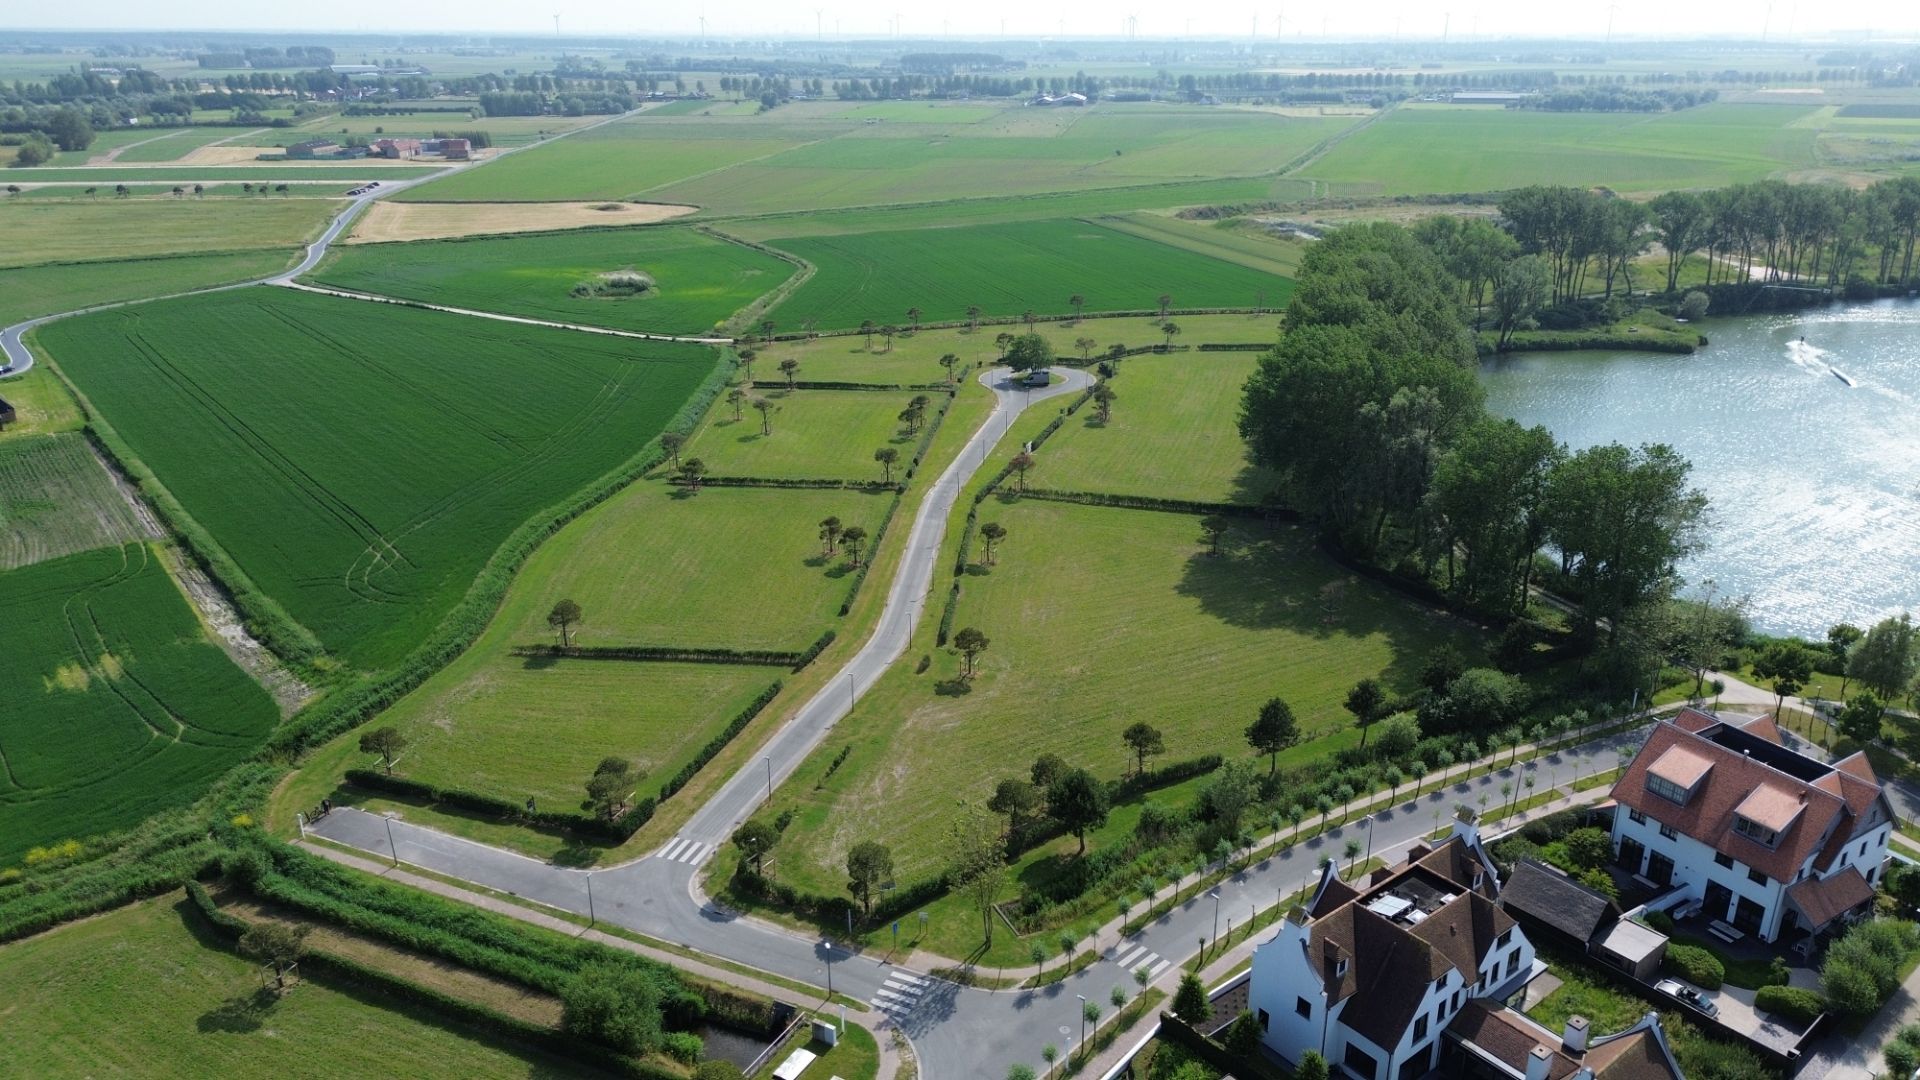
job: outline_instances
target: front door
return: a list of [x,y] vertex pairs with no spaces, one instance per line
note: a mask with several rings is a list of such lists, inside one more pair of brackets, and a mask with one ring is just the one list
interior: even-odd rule
[[1645,846],[1640,842],[1630,838],[1623,838],[1621,843],[1619,857],[1619,864],[1631,874],[1640,874],[1643,870],[1645,855]]
[[1750,934],[1759,935],[1765,912],[1763,906],[1746,897],[1740,897],[1732,919],[1733,924],[1739,929]]
[[1731,920],[1733,895],[1728,887],[1717,882],[1709,882],[1704,892],[1703,911],[1707,918],[1714,920]]

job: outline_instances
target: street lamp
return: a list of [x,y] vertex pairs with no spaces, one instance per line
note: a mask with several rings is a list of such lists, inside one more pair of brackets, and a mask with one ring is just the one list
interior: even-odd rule
[[1367,843],[1366,856],[1361,865],[1367,865],[1371,859],[1371,851],[1374,835],[1372,830],[1375,823],[1372,815],[1368,815],[1362,819],[1361,823],[1367,835]]
[[1085,995],[1075,995],[1081,1003],[1080,1034],[1080,1041],[1083,1047],[1085,1046],[1086,1000]]
[[828,997],[830,1000],[833,994],[832,983],[832,964],[834,947],[832,941],[823,938],[822,945],[824,950],[827,978],[827,991]]
[[1213,921],[1213,939],[1215,944],[1218,945],[1219,919],[1219,908],[1221,897],[1220,891],[1216,888],[1210,892],[1210,896],[1215,902]]
[[391,828],[392,822],[391,816],[383,816],[387,837],[389,841],[393,865],[397,867],[398,863],[397,850]]

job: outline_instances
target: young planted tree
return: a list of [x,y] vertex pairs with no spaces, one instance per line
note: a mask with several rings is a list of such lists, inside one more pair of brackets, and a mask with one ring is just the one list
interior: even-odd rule
[[287,975],[305,952],[305,940],[311,928],[276,922],[261,922],[249,926],[241,935],[238,945],[243,954],[263,961],[272,967],[275,993],[285,993]]
[[1106,787],[1088,771],[1082,768],[1072,768],[1054,779],[1047,792],[1047,809],[1050,816],[1075,835],[1078,842],[1078,854],[1085,854],[1085,835],[1088,830],[1105,824],[1109,811]]
[[387,774],[391,776],[393,763],[408,744],[408,740],[396,729],[389,726],[362,733],[358,742],[360,752],[378,754]]
[[1811,677],[1814,655],[1809,648],[1797,641],[1783,640],[1768,644],[1752,662],[1755,676],[1766,681],[1776,694],[1776,719],[1780,719],[1785,697],[1797,693]]
[[873,891],[892,878],[894,870],[892,853],[885,845],[872,841],[864,841],[853,846],[846,857],[850,892],[861,902],[863,916],[871,916],[871,898]]
[[1343,707],[1354,716],[1356,724],[1362,732],[1360,749],[1364,751],[1369,730],[1373,723],[1385,716],[1389,701],[1389,695],[1383,686],[1376,679],[1368,678],[1362,680],[1351,689],[1345,699]]
[[1158,296],[1157,300],[1159,317],[1164,320],[1168,313],[1173,300],[1171,294],[1163,293]]
[[794,390],[795,378],[800,365],[797,359],[789,357],[781,360],[778,365],[779,370],[786,378],[788,391]]
[[1164,338],[1163,346],[1170,349],[1172,339],[1182,332],[1181,327],[1171,319],[1161,323],[1160,330]]
[[1008,534],[1006,527],[997,522],[988,522],[981,525],[980,532],[983,543],[983,565],[993,565],[995,561],[995,547],[1005,539]]
[[865,338],[865,348],[870,354],[872,351],[872,339],[876,329],[876,324],[870,319],[863,321],[860,325],[859,329]]
[[880,328],[880,332],[885,342],[886,346],[885,351],[890,353],[892,349],[892,340],[899,332],[898,328],[892,324],[886,324]]
[[906,315],[910,324],[911,329],[916,332],[919,328],[922,315],[922,311],[918,306],[907,308]]
[[982,313],[981,307],[977,305],[969,305],[966,310],[966,314],[968,321],[967,331],[972,334],[977,328],[979,318]]
[[1298,743],[1300,736],[1296,719],[1289,705],[1277,696],[1262,705],[1256,718],[1249,726],[1245,733],[1248,743],[1258,752],[1270,754],[1270,776],[1277,770],[1277,754]]
[[986,635],[976,627],[964,627],[954,635],[953,644],[962,654],[965,665],[963,678],[970,679],[974,676],[978,656],[985,651],[990,643]]
[[1095,406],[1096,415],[1100,423],[1105,424],[1110,423],[1112,404],[1117,398],[1117,394],[1106,380],[1102,380],[1095,385],[1091,392],[1090,397]]
[[586,783],[587,801],[593,811],[609,820],[617,818],[639,779],[628,760],[616,757],[606,757],[599,763],[593,775]]
[[770,399],[763,396],[754,396],[751,402],[752,407],[760,414],[761,419],[763,436],[770,436],[772,432],[771,416],[779,410],[779,406]]
[[1004,360],[1009,349],[1016,339],[1015,335],[1004,331],[996,335],[995,344],[1000,354],[1000,358]]
[[990,947],[993,937],[993,908],[1006,877],[1004,841],[991,816],[978,804],[964,804],[959,815],[950,825],[947,832],[948,879],[959,894],[967,898],[982,915],[984,940]]
[[1172,1004],[1172,1013],[1190,1024],[1200,1024],[1206,1022],[1211,1013],[1211,1003],[1206,991],[1196,974],[1189,972],[1182,976]]
[[739,387],[734,387],[728,390],[725,401],[733,408],[733,420],[738,423],[742,418],[742,410],[744,403],[748,400],[748,395],[745,390]]
[[1351,876],[1356,868],[1357,861],[1361,855],[1363,850],[1361,842],[1356,838],[1349,838],[1343,845],[1343,855],[1348,863],[1347,876]]
[[988,810],[1007,817],[1007,831],[1010,835],[1018,832],[1020,827],[1040,808],[1040,791],[1031,783],[1021,778],[1013,777],[1001,780],[986,805]]
[[736,353],[737,365],[742,372],[744,381],[750,387],[754,383],[753,372],[753,365],[757,357],[757,352],[750,348],[741,348]]
[[1029,308],[1022,313],[1022,318],[1026,325],[1028,334],[1034,333],[1034,328],[1037,321],[1037,316],[1034,310]]
[[1037,464],[1034,455],[1026,451],[1022,451],[1012,458],[1010,464],[1018,478],[1019,488],[1023,494],[1026,490],[1026,479],[1028,472]]
[[780,834],[772,825],[758,818],[746,820],[730,837],[743,856],[752,862],[755,875],[762,874],[762,861],[778,841]]
[[1137,721],[1122,732],[1122,740],[1136,757],[1138,771],[1143,775],[1146,771],[1146,762],[1149,757],[1166,752],[1163,734],[1159,729],[1144,721]]
[[562,649],[570,647],[570,637],[571,629],[583,621],[584,617],[581,605],[570,599],[561,599],[554,604],[547,617],[548,625],[560,633]]
[[679,471],[681,480],[687,489],[693,492],[698,492],[706,474],[706,467],[704,461],[699,458],[689,458],[682,462]]
[[1208,544],[1208,554],[1216,558],[1220,553],[1220,544],[1230,525],[1229,519],[1219,514],[1211,514],[1202,518],[1200,524],[1205,538]]
[[831,557],[835,552],[837,543],[843,531],[842,521],[836,516],[829,516],[821,521],[819,534],[824,543],[824,555]]
[[1084,336],[1075,338],[1075,347],[1081,354],[1084,362],[1090,360],[1091,351],[1097,346],[1097,340]]
[[954,369],[961,359],[956,354],[946,353],[940,358],[939,362],[945,371],[947,384],[952,384],[954,380]]
[[669,431],[660,434],[660,444],[663,451],[668,455],[670,467],[678,469],[680,462],[680,452],[688,438],[682,433]]
[[1069,297],[1069,306],[1073,309],[1076,324],[1080,321],[1085,303],[1085,299],[1083,295],[1076,293]]
[[899,457],[899,451],[893,447],[884,447],[874,450],[874,460],[883,466],[884,482],[888,484],[892,484],[892,470]]
[[841,542],[848,554],[851,563],[856,569],[862,565],[861,558],[862,549],[869,535],[864,527],[857,525],[845,527],[841,534]]

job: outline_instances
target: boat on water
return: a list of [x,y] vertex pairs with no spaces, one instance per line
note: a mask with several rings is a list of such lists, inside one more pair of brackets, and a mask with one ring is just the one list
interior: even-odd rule
[[1830,366],[1828,371],[1848,387],[1857,387],[1855,380],[1838,369]]

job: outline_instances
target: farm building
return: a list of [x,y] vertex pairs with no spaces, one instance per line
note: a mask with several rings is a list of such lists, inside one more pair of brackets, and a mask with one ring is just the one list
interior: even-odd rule
[[12,405],[3,399],[0,399],[0,430],[4,429],[8,424],[14,422],[17,418],[16,411]]
[[415,156],[421,152],[421,141],[413,138],[381,138],[373,142],[369,147],[370,155],[390,159],[396,159]]
[[1507,106],[1516,105],[1533,96],[1529,93],[1510,91],[1457,91],[1450,94],[1449,101],[1454,104],[1478,104]]
[[440,141],[440,153],[449,160],[468,160],[471,156],[471,147],[470,140],[463,138],[447,138]]
[[336,156],[341,152],[341,145],[329,139],[313,139],[295,143],[288,146],[285,153],[288,158],[307,160]]

